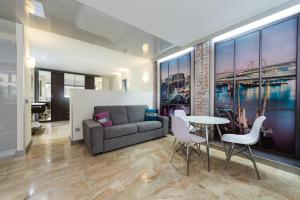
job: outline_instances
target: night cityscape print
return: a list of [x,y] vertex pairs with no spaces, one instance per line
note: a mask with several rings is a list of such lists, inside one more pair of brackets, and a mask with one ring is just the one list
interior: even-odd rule
[[173,116],[175,109],[180,109],[185,110],[186,114],[190,114],[191,90],[191,54],[189,53],[178,58],[160,63],[160,97],[161,107],[160,111],[162,115],[169,116]]
[[265,28],[215,45],[215,71],[216,75],[215,96],[215,115],[230,118],[232,122],[227,126],[222,127],[223,134],[233,132],[237,134],[243,134],[248,133],[251,128],[256,117],[260,115],[265,115],[267,119],[262,130],[262,133],[257,147],[285,154],[293,155],[295,152],[296,89],[297,47],[297,18],[293,18]]

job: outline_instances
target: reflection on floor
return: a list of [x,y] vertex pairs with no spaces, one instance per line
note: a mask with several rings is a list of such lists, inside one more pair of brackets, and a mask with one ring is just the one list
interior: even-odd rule
[[94,157],[88,154],[84,144],[70,145],[68,136],[70,129],[67,122],[45,124],[46,128],[44,134],[33,136],[33,143],[29,152],[26,156],[9,159],[0,161],[0,199],[88,199],[189,199],[300,199],[300,177],[283,171],[259,164],[258,165],[262,177],[261,181],[257,180],[255,173],[250,162],[242,158],[234,157],[229,169],[225,171],[224,152],[211,149],[212,161],[212,169],[208,173],[202,160],[206,158],[204,152],[200,158],[196,153],[191,156],[190,177],[185,176],[186,168],[185,162],[180,154],[176,155],[172,166],[169,162],[172,150],[173,137],[171,136],[103,154]]

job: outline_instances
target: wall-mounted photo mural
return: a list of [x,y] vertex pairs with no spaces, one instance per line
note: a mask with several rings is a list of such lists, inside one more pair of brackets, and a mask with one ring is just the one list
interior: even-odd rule
[[191,110],[190,106],[191,100],[191,53],[189,53],[184,55],[177,58],[160,63],[160,111],[162,115],[167,116],[173,116],[174,110],[179,109],[185,110],[186,114],[190,114]]
[[215,44],[215,71],[216,75],[215,90],[215,115],[230,118],[232,123],[222,128],[223,133],[227,133],[245,134],[250,130],[256,117],[260,115],[265,115],[267,119],[262,130],[262,134],[256,147],[294,156],[295,155],[296,135],[296,100],[297,82],[296,78],[297,58],[297,41],[298,43],[297,30],[298,18],[294,17],[271,25],[261,29],[236,38]]

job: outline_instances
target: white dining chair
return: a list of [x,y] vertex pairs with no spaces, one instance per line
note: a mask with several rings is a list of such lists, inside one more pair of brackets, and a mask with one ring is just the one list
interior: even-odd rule
[[[259,116],[255,121],[251,130],[248,134],[243,135],[231,134],[226,134],[222,135],[222,140],[227,143],[231,143],[230,151],[227,154],[225,151],[227,163],[226,165],[228,164],[232,156],[242,153],[253,162],[254,167],[259,180],[260,180],[260,176],[253,155],[252,151],[250,146],[255,144],[258,142],[260,135],[260,130],[263,123],[266,118],[265,116]],[[235,150],[239,150],[237,152],[233,154],[234,149]]]
[[174,148],[174,150],[172,154],[170,162],[172,162],[175,152],[179,151],[179,150],[183,151],[186,155],[187,163],[187,175],[189,175],[189,164],[190,148],[195,151],[199,153],[200,149],[200,144],[202,143],[206,143],[206,139],[204,138],[190,133],[185,121],[182,118],[174,116],[171,118],[172,126],[172,131],[174,135],[178,142],[177,143]]
[[[187,116],[184,110],[175,110],[174,112],[174,116],[182,118],[184,120],[185,117]],[[185,121],[186,125],[191,133],[196,132],[199,130],[198,128],[190,124],[189,122]]]
[[[190,133],[194,133],[200,130],[199,129],[199,128],[196,127],[192,125],[187,121],[186,122],[184,118],[187,116],[184,110],[175,110],[174,112],[174,116],[181,118],[185,121],[186,125],[187,126]],[[173,146],[174,146],[177,140],[176,141],[176,137],[173,144]]]

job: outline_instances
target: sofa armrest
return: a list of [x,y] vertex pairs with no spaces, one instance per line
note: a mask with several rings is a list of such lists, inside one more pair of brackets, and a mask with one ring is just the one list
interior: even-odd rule
[[162,124],[163,131],[163,135],[167,135],[169,132],[169,117],[164,116],[160,115],[156,116],[158,117],[158,119]]
[[103,130],[103,126],[97,122],[91,119],[87,119],[82,122],[83,126],[83,134],[84,142],[86,145],[90,153],[92,153],[93,155],[104,152],[103,151],[103,143],[104,137]]

